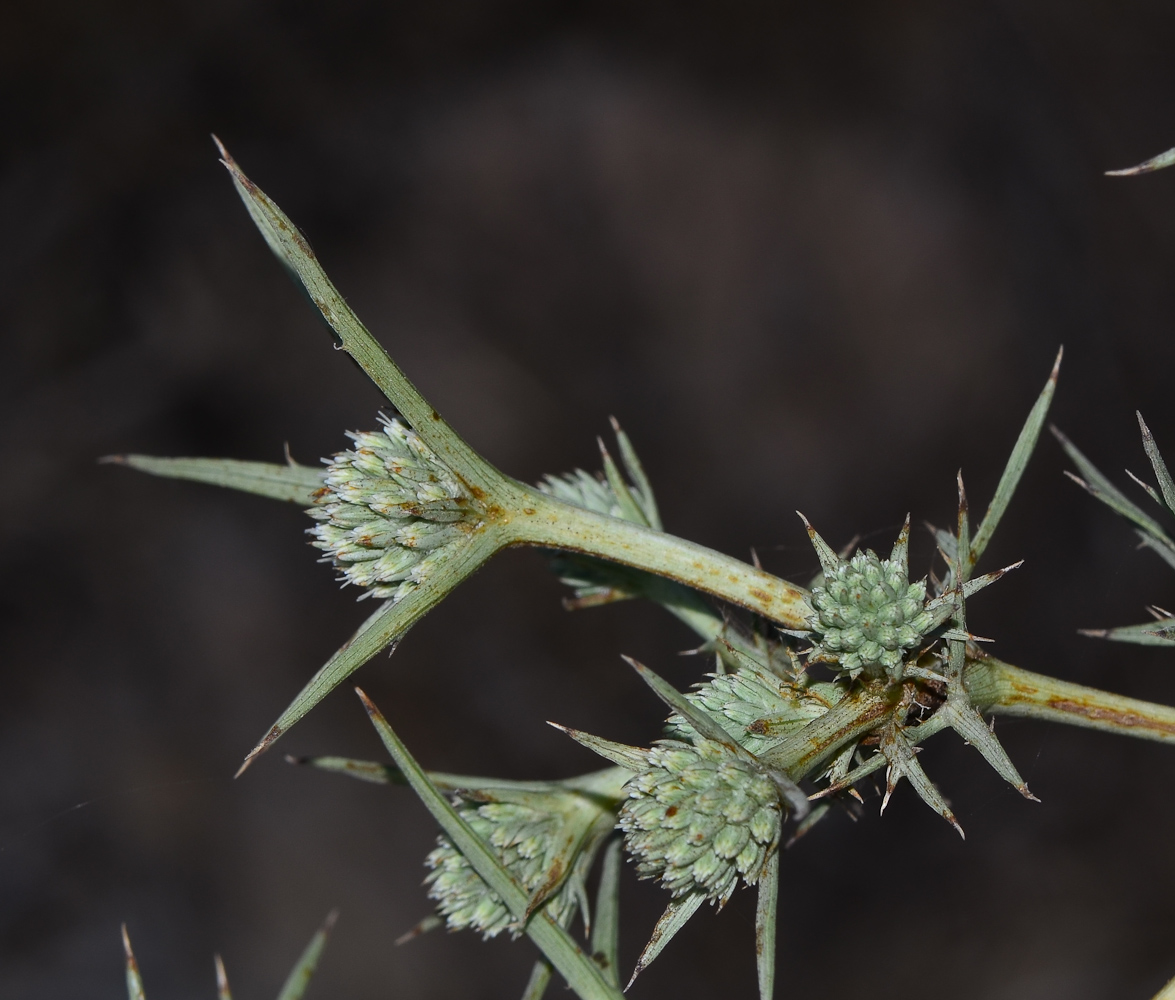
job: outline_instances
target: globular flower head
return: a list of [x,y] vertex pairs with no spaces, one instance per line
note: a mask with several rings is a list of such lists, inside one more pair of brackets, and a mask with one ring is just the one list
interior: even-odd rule
[[334,456],[327,464],[323,487],[315,496],[315,506],[306,511],[318,524],[310,530],[315,545],[341,570],[341,580],[367,589],[364,595],[399,600],[421,583],[435,566],[468,540],[479,519],[479,510],[450,471],[412,430],[397,420],[381,416],[382,431],[348,433],[355,446]]
[[[583,881],[601,834],[606,834],[612,823],[599,824],[604,809],[588,796],[566,791],[516,792],[496,789],[484,792],[464,792],[457,797],[458,811],[478,836],[496,850],[501,861],[532,899],[532,910],[547,901],[551,917],[563,923],[583,900]],[[516,937],[523,930],[502,899],[482,878],[446,836],[439,835],[436,848],[427,856],[429,897],[437,901],[437,908],[450,930],[471,928],[489,939],[508,929]]]
[[889,559],[882,559],[872,551],[859,551],[848,561],[839,558],[810,526],[808,530],[824,568],[824,584],[812,589],[811,602],[813,613],[808,623],[814,638],[811,660],[838,663],[854,677],[871,664],[883,667],[891,676],[900,677],[905,652],[918,646],[935,624],[934,615],[926,609],[926,581],[909,582],[907,552],[909,523],[908,519]]
[[693,745],[673,740],[661,740],[645,753],[648,766],[627,782],[628,797],[620,810],[618,826],[625,831],[627,846],[637,861],[637,872],[643,878],[657,877],[675,898],[700,890],[714,903],[725,904],[741,879],[752,886],[758,882],[769,854],[778,847],[783,808],[777,786],[748,755],[738,755],[726,744],[699,738]]

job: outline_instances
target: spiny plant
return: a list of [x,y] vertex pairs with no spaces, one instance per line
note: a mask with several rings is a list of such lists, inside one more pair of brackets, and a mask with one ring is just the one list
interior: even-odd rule
[[[378,651],[395,646],[411,627],[497,551],[517,544],[542,548],[579,609],[639,597],[660,605],[696,632],[715,669],[685,694],[640,663],[628,661],[669,711],[664,735],[647,746],[625,745],[560,724],[558,728],[605,759],[610,767],[563,781],[516,781],[424,771],[377,708],[358,692],[393,764],[325,757],[304,762],[369,781],[409,784],[442,828],[428,859],[427,891],[438,907],[404,939],[436,926],[529,937],[541,951],[523,997],[540,998],[556,970],[583,1000],[618,1000],[619,855],[627,849],[640,877],[656,879],[669,891],[668,904],[635,966],[633,978],[649,965],[705,901],[721,908],[740,884],[757,887],[756,958],[761,1000],[773,996],[781,849],[811,829],[835,804],[853,810],[863,801],[855,786],[875,772],[885,771],[884,809],[902,779],[962,835],[963,830],[919,759],[921,743],[951,728],[1027,799],[1035,799],[983,714],[1030,717],[1167,742],[1175,741],[1175,710],[1032,673],[987,655],[967,625],[967,602],[1013,567],[975,575],[1037,442],[1057,385],[1060,355],[1013,448],[992,500],[975,527],[960,473],[956,523],[933,531],[943,569],[923,580],[909,580],[909,515],[887,557],[852,546],[837,552],[804,520],[822,572],[806,588],[665,531],[651,486],[628,436],[613,422],[619,464],[601,443],[602,472],[549,475],[534,487],[503,474],[470,447],[425,399],[346,305],[300,232],[221,148],[222,158],[257,229],[391,407],[375,431],[350,433],[351,446],[326,461],[325,469],[203,458],[119,457],[113,460],[153,474],[220,485],[302,505],[313,519],[312,541],[346,584],[380,603],[358,631],[315,674],[244,760],[242,771]],[[592,906],[586,885],[598,858],[600,872]],[[571,934],[579,913],[585,944]]]
[[[315,971],[331,930],[337,919],[337,911],[332,911],[306,947],[288,976],[278,995],[277,1000],[301,1000]],[[146,1000],[143,983],[125,923],[122,928],[122,939],[125,953],[127,990],[129,1000]],[[217,953],[214,957],[214,963],[218,1000],[232,1000],[231,993],[226,972],[221,956]]]

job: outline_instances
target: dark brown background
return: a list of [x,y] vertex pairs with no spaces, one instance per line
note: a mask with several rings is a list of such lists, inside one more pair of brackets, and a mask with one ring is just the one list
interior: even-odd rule
[[[126,450],[279,460],[284,440],[306,462],[340,448],[343,428],[372,426],[380,397],[338,353],[252,229],[207,139],[212,130],[307,232],[340,288],[435,404],[493,460],[523,479],[596,462],[594,438],[618,414],[647,459],[670,530],[736,554],[755,544],[770,569],[803,581],[815,565],[793,510],[801,507],[835,544],[860,531],[884,548],[905,513],[946,522],[959,463],[981,506],[1061,341],[1067,356],[1054,418],[1108,470],[1144,469],[1132,409],[1140,406],[1169,453],[1175,453],[1175,171],[1127,182],[1100,176],[1175,145],[1175,9],[1169,3],[725,4],[79,3],[12,3],[0,17],[4,151],[0,185],[0,466],[5,498],[0,579],[0,995],[33,998],[122,996],[118,922],[129,922],[152,1000],[212,996],[212,952],[222,950],[240,998],[270,994],[329,907],[343,911],[312,997],[511,998],[522,991],[532,946],[439,933],[398,950],[390,942],[429,909],[419,883],[434,827],[411,794],[295,770],[273,752],[237,783],[229,778],[243,754],[363,614],[305,545],[303,514],[270,502],[95,465],[97,455]],[[1175,969],[1175,748],[1010,721],[999,730],[1043,805],[1027,805],[949,735],[929,745],[922,761],[950,797],[969,836],[964,844],[904,787],[883,819],[831,820],[784,858],[779,996],[825,998],[1147,998]],[[359,678],[427,766],[516,777],[559,776],[595,767],[594,759],[542,723],[550,717],[630,742],[653,738],[663,711],[616,655],[636,654],[685,687],[701,665],[672,655],[693,639],[657,609],[634,604],[567,616],[537,555],[503,554]],[[1027,558],[1024,569],[973,603],[972,622],[1012,662],[1135,695],[1175,703],[1175,654],[1098,644],[1075,629],[1140,620],[1146,600],[1172,606],[1172,579],[1153,554],[1133,552],[1130,529],[1062,479],[1063,456],[1045,439],[988,562]],[[721,916],[700,915],[632,991],[633,997],[753,997],[753,894],[743,891]],[[379,747],[352,694],[341,690],[282,742],[281,751],[379,756]],[[632,963],[665,899],[657,887],[626,880],[622,961]]]

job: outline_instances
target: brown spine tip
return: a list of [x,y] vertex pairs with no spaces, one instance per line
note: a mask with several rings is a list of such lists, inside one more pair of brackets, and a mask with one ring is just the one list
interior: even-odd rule
[[104,465],[128,465],[128,460],[126,455],[107,455],[97,458],[97,464]]
[[257,757],[266,751],[285,731],[275,724],[258,745],[246,756],[240,767],[234,775],[234,780],[242,775]]

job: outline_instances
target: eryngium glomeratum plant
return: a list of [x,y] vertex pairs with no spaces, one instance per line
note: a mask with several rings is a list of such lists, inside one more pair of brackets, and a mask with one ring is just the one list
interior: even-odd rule
[[[630,663],[670,711],[662,738],[632,747],[560,725],[571,737],[609,761],[609,768],[560,782],[530,782],[426,772],[376,707],[358,692],[394,764],[319,757],[308,763],[369,781],[410,785],[442,828],[425,883],[438,908],[403,939],[437,926],[529,937],[541,951],[523,996],[540,998],[555,970],[585,1000],[620,997],[617,949],[620,850],[628,850],[639,876],[660,880],[670,898],[632,975],[647,967],[704,901],[721,907],[741,884],[757,887],[756,948],[760,997],[773,995],[776,910],[780,894],[780,851],[837,807],[859,809],[861,779],[885,770],[883,809],[901,780],[963,834],[946,801],[920,763],[919,746],[940,730],[951,728],[1027,799],[1033,797],[983,714],[1024,716],[1175,742],[1175,711],[1022,670],[986,654],[967,624],[969,600],[1011,568],[974,575],[1033,452],[1056,388],[1060,356],[1026,421],[983,518],[973,527],[960,473],[956,524],[933,532],[944,565],[940,576],[909,580],[909,516],[887,557],[852,548],[836,551],[804,520],[821,571],[808,589],[664,531],[653,491],[630,440],[614,421],[619,464],[601,442],[603,472],[550,475],[535,487],[506,476],[469,447],[417,390],[346,305],[293,224],[221,149],[243,203],[272,250],[312,300],[347,352],[383,392],[392,408],[375,431],[350,433],[352,445],[325,462],[325,469],[212,459],[166,459],[132,455],[113,459],[146,472],[225,486],[304,505],[313,520],[312,542],[347,584],[379,603],[354,636],[315,674],[247,757],[242,770],[374,654],[398,643],[411,626],[498,550],[515,545],[539,546],[571,592],[570,609],[641,597],[660,605],[695,630],[715,669],[685,694],[639,663]],[[586,887],[596,858],[601,862],[593,906]],[[586,943],[571,936],[578,913]]]

